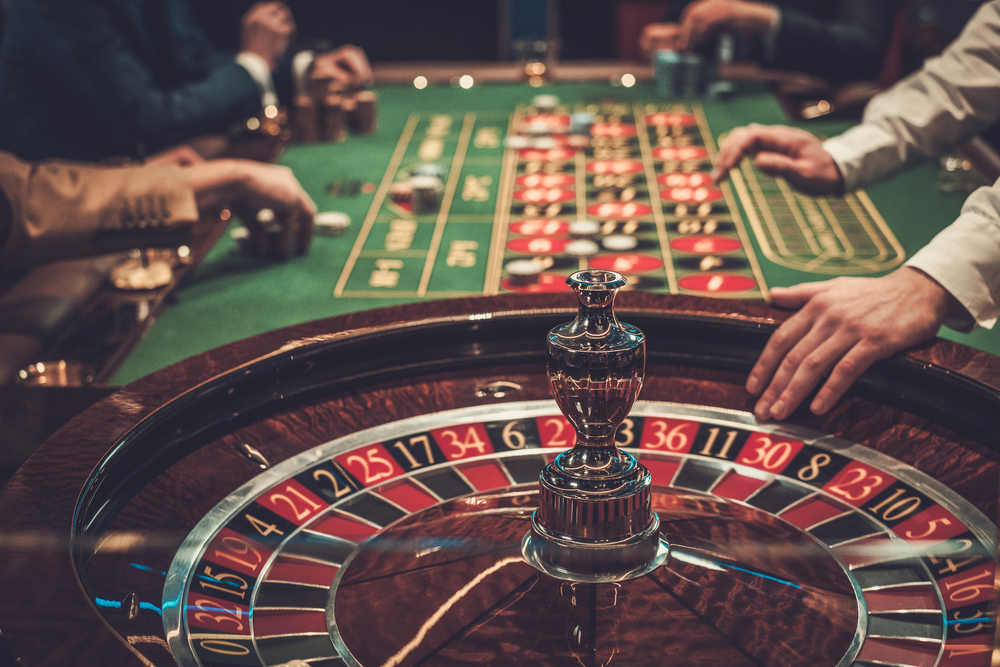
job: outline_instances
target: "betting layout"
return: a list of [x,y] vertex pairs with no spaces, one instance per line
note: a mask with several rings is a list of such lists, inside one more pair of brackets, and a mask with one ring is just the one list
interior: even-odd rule
[[537,125],[549,130],[533,147],[514,144],[517,156],[509,207],[500,223],[507,231],[502,251],[503,273],[499,287],[514,292],[538,292],[564,289],[565,275],[586,268],[613,270],[629,278],[629,289],[675,293],[695,293],[760,298],[767,290],[741,220],[733,212],[734,204],[726,186],[718,187],[711,180],[711,138],[700,108],[681,105],[650,104],[633,107],[612,103],[560,107],[546,112],[530,106],[515,123],[524,133],[535,134]]
[[762,299],[768,288],[750,234],[766,260],[804,273],[869,275],[891,269],[906,259],[904,250],[863,190],[840,198],[809,197],[793,192],[783,180],[763,176],[747,161],[719,186],[709,178],[716,145],[701,106],[694,104],[557,103],[549,102],[517,107],[512,115],[496,111],[460,115],[413,113],[407,121],[373,201],[333,290],[337,297],[440,297],[563,290],[566,275],[583,268],[611,269],[626,276],[632,290]]
[[906,258],[905,251],[865,191],[859,190],[840,197],[810,197],[794,191],[784,180],[766,176],[757,170],[752,161],[748,159],[730,173],[730,178],[764,257],[779,265],[806,272],[833,275],[872,274],[889,270],[901,264]]
[[[497,552],[500,559],[484,576],[521,559],[498,552],[501,530],[463,545],[460,530],[444,543],[414,534],[452,512],[465,527],[508,513],[519,537],[535,504],[538,473],[557,451],[572,443],[572,426],[546,401],[519,404],[507,410],[472,408],[390,424],[334,441],[272,468],[215,508],[193,531],[172,565],[164,593],[164,621],[172,652],[180,664],[259,666],[304,659],[311,664],[340,665],[349,655],[365,664],[409,664],[420,661],[430,649],[406,629],[405,603],[387,620],[373,607],[336,603],[383,579],[391,588],[416,571],[445,570],[474,556],[451,559],[449,549]],[[663,536],[670,535],[672,518],[680,512],[691,526],[676,534],[675,555],[659,577],[663,586],[672,567],[686,577],[716,577],[725,570],[746,584],[751,598],[764,590],[764,613],[775,613],[775,595],[796,606],[814,594],[835,592],[843,645],[816,649],[811,623],[799,624],[807,650],[827,651],[821,662],[975,667],[989,665],[995,624],[988,606],[996,570],[996,527],[951,491],[913,469],[864,448],[819,434],[759,425],[726,411],[642,402],[618,432],[617,441],[632,450],[651,472]],[[744,532],[732,553],[754,553],[754,539],[767,551],[765,533],[820,551],[785,568],[765,554],[763,566],[729,561],[696,541],[684,547],[698,520]],[[417,638],[451,624],[446,614],[477,615],[485,590],[466,596],[478,579],[464,584],[458,596],[427,586],[418,597],[399,589],[422,622],[437,608],[442,618],[416,633]],[[771,648],[745,645],[739,651],[769,650],[795,638],[781,628]],[[804,606],[793,613],[830,615],[830,608]],[[443,643],[474,641],[464,629]],[[380,633],[380,642],[363,641],[368,631]],[[410,559],[419,557],[433,566],[414,567]],[[407,644],[392,656],[398,636]],[[749,610],[733,611],[745,623]],[[694,595],[682,585],[673,594]],[[810,578],[823,571],[824,582]]]

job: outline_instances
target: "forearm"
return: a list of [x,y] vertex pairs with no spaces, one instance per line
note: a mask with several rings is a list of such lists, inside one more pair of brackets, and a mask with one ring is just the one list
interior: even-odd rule
[[189,231],[198,216],[193,190],[179,167],[164,164],[143,167],[105,168],[75,163],[55,162],[30,165],[4,153],[0,158],[0,189],[10,205],[11,217],[10,233],[0,249],[0,261],[11,267],[29,267],[55,258],[107,252],[149,244],[167,234]]
[[984,129],[1000,117],[1000,51],[994,38],[1000,27],[1000,5],[992,3],[981,8],[960,37],[939,57],[929,60],[922,69],[872,100],[866,109],[862,124],[824,144],[837,161],[849,191],[879,181],[907,167],[951,150]]

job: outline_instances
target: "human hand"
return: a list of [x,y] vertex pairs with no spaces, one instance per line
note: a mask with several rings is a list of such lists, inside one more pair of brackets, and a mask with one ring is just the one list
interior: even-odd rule
[[282,56],[284,54],[295,31],[294,19],[289,8],[283,2],[268,1],[255,3],[243,16],[241,23],[241,50],[255,53],[265,60],[272,71]]
[[314,86],[318,86],[329,92],[336,92],[355,89],[371,85],[373,80],[371,67],[363,50],[353,45],[346,45],[316,56],[310,71],[310,81]]
[[844,187],[843,178],[833,157],[824,149],[820,140],[810,133],[799,129],[783,126],[767,126],[752,124],[732,131],[721,146],[718,159],[713,171],[713,180],[719,181],[746,156],[754,154],[756,167],[767,175],[784,177],[793,187],[807,194],[824,195],[841,193]]
[[750,2],[743,0],[696,0],[685,7],[681,15],[678,43],[681,50],[691,50],[719,33],[730,32],[745,34],[763,35],[776,23],[778,15],[773,5],[768,3]]
[[646,57],[651,57],[657,50],[680,50],[680,23],[652,23],[644,26],[639,41],[640,48]]
[[[250,232],[252,244],[258,254],[285,259],[295,254],[306,254],[311,242],[316,206],[289,168],[245,160],[226,159],[209,161],[194,165],[184,170],[191,182],[200,212],[227,207],[234,209]],[[280,227],[280,233],[274,236],[257,220],[257,212],[266,208],[274,212],[274,223]]]
[[204,162],[204,158],[190,146],[186,144],[183,144],[150,156],[146,161],[147,164],[171,164],[181,167],[188,167],[199,163]]
[[757,419],[786,419],[829,370],[829,376],[810,404],[812,413],[824,414],[842,397],[854,380],[874,362],[933,337],[948,314],[962,308],[957,300],[936,281],[917,269],[904,267],[888,275],[874,279],[843,277],[828,281],[802,284],[786,289],[776,288],[771,291],[772,303],[781,307],[800,309],[773,333],[748,377],[746,388],[749,393],[760,396],[754,409]]

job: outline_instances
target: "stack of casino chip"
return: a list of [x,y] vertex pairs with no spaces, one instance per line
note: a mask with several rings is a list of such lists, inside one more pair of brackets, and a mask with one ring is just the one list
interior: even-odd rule
[[569,135],[585,135],[589,136],[595,119],[595,113],[583,111],[573,112],[570,118],[570,123],[568,131]]
[[533,100],[533,105],[538,113],[549,114],[554,112],[559,103],[559,98],[554,95],[548,94],[543,94],[541,95],[537,95]]
[[356,92],[352,96],[355,104],[353,114],[349,115],[349,124],[352,131],[361,134],[369,134],[374,133],[377,129],[377,96],[374,91],[366,90]]
[[655,51],[652,62],[655,87],[658,95],[664,98],[674,98],[679,96],[681,85],[681,54],[675,51],[666,49]]
[[415,176],[410,179],[410,183],[412,187],[412,207],[414,213],[429,213],[437,210],[440,204],[440,200],[443,189],[443,184],[441,178],[431,175],[424,176]]
[[413,176],[431,176],[443,179],[446,172],[445,166],[435,163],[422,163],[414,167],[413,172],[412,171]]
[[357,134],[370,134],[377,130],[377,95],[372,91],[362,90],[328,94],[298,95],[295,99],[291,112],[292,136],[301,143],[332,142],[342,141],[348,137],[348,130]]
[[313,97],[309,95],[300,95],[295,98],[291,114],[291,121],[293,138],[302,143],[315,143],[320,140],[318,107]]
[[317,235],[326,236],[334,236],[342,234],[349,226],[351,221],[349,216],[346,213],[333,211],[317,212],[313,217],[314,231]]
[[701,56],[694,54],[683,54],[681,57],[681,95],[685,97],[699,97],[704,95],[707,83],[707,68]]
[[509,283],[513,286],[525,286],[537,283],[540,275],[544,268],[540,261],[533,259],[518,259],[509,262],[505,267],[508,277]]
[[653,59],[653,71],[656,90],[659,96],[665,98],[688,97],[698,97],[704,95],[708,81],[708,69],[701,56],[694,54],[682,54],[672,50],[660,50],[655,53]]
[[347,136],[347,114],[344,104],[344,99],[341,95],[331,94],[325,97],[320,108],[319,119],[320,136],[322,141],[331,142],[343,141]]

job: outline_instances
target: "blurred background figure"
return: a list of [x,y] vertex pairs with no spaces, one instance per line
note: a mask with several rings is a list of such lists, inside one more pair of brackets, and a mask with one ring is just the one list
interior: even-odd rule
[[684,51],[712,50],[716,37],[724,33],[735,35],[733,60],[756,62],[768,68],[801,71],[819,76],[833,83],[876,79],[882,68],[899,1],[895,0],[778,0],[774,2],[756,2],[745,0],[693,0],[673,2],[664,21],[645,25],[640,38],[640,47],[648,56],[660,49]]
[[25,159],[64,158],[96,160],[112,156],[141,157],[205,133],[225,133],[234,124],[260,113],[265,106],[292,99],[297,87],[326,86],[335,89],[355,88],[370,83],[372,71],[362,50],[347,46],[318,55],[312,51],[290,52],[289,46],[295,34],[295,22],[288,7],[280,2],[259,2],[241,17],[239,53],[224,52],[208,39],[183,0],[12,0],[8,3],[0,66],[0,147]]

